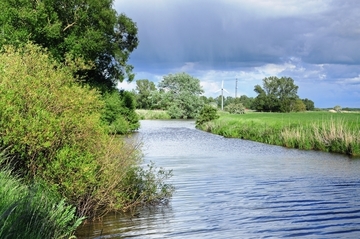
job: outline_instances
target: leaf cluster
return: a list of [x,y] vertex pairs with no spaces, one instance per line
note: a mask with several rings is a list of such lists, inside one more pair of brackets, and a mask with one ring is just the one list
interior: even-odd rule
[[86,62],[91,62],[94,66],[91,70],[87,69],[83,69],[77,73],[85,77],[88,83],[103,87],[112,88],[118,80],[122,81],[126,77],[131,81],[134,76],[131,71],[133,67],[127,63],[130,53],[138,46],[137,29],[136,24],[124,14],[117,14],[113,7],[113,0],[88,0],[58,1],[49,0],[39,1],[33,1],[21,0],[17,1],[9,0],[2,0],[0,4],[0,9],[2,13],[0,17],[0,25],[2,28],[2,35],[0,38],[0,46],[7,45],[21,46],[30,41],[48,49],[48,50],[59,62],[65,62],[66,56],[70,54],[72,58],[77,58],[81,57]]
[[209,122],[213,120],[217,119],[220,117],[217,113],[217,109],[210,105],[204,105],[196,119],[196,126],[198,127],[202,125],[207,122]]
[[255,85],[254,91],[259,95],[255,99],[254,103],[254,108],[259,111],[282,112],[292,112],[295,101],[299,98],[297,94],[298,86],[294,84],[294,80],[289,77],[282,77],[280,78],[273,76],[269,77],[263,78],[263,88],[259,85]]
[[[44,50],[38,46],[29,44],[22,48],[17,50],[13,47],[5,47],[0,58],[0,143],[4,146],[9,147],[9,151],[14,158],[13,163],[17,172],[29,182],[40,182],[51,191],[56,192],[68,202],[76,207],[77,215],[92,217],[100,216],[110,211],[121,210],[132,203],[133,188],[124,183],[129,172],[140,169],[141,154],[137,143],[126,143],[118,137],[109,135],[109,126],[105,124],[102,117],[106,105],[100,93],[83,84],[73,77],[72,68],[57,62]],[[114,100],[116,106],[120,98],[124,110],[135,109],[133,97],[124,92],[123,95],[118,93],[109,95],[109,101]],[[130,122],[130,114],[126,120]]]

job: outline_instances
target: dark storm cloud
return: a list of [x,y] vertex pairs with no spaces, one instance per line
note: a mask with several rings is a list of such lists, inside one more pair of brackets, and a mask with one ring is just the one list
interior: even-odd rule
[[[210,85],[221,78],[225,80],[238,78],[248,84],[246,94],[254,94],[251,89],[253,85],[261,83],[262,78],[271,75],[285,75],[290,76],[300,83],[305,85],[309,83],[321,85],[322,95],[332,94],[341,101],[346,91],[359,90],[346,87],[359,84],[360,44],[360,0],[321,0],[317,1],[307,0],[189,0],[116,0],[114,7],[119,12],[124,12],[138,24],[140,44],[138,48],[132,53],[130,63],[134,65],[136,71],[141,72],[145,75],[153,74],[157,77],[176,71],[186,71],[202,79],[206,85]],[[310,90],[302,90],[303,94],[316,97],[320,100],[319,95]],[[360,107],[360,102],[354,98],[353,102]],[[213,93],[215,87],[207,90]],[[336,89],[344,89],[335,93]]]

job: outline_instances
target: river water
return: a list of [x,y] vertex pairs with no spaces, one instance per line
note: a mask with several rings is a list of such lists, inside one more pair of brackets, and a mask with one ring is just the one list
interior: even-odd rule
[[145,208],[126,215],[108,215],[103,221],[84,225],[77,233],[78,238],[283,238],[360,238],[360,160],[351,159],[346,156],[319,152],[290,149],[238,139],[229,139],[194,129],[194,121],[141,121],[141,128],[135,136],[144,142],[145,162],[153,161],[157,166],[173,170],[174,175],[170,181],[177,189],[168,206]]

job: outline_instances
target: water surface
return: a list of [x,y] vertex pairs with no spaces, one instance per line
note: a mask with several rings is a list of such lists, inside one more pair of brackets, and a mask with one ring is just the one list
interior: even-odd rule
[[153,161],[158,166],[173,170],[174,174],[170,182],[176,187],[176,192],[167,207],[145,208],[127,215],[108,215],[102,223],[87,224],[78,231],[78,238],[360,238],[360,181],[359,177],[360,161],[351,159],[345,156],[320,152],[289,149],[238,139],[228,139],[194,129],[194,121],[141,121],[141,128],[135,136],[144,142],[145,162]]

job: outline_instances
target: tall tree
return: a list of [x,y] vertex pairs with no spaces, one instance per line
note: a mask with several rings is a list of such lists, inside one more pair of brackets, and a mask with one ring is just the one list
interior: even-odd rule
[[305,103],[306,109],[307,111],[311,111],[315,109],[314,103],[313,101],[306,98],[301,100],[303,101],[304,105]]
[[113,87],[118,81],[122,81],[126,78],[131,81],[134,76],[132,72],[133,67],[127,63],[130,53],[138,46],[137,29],[136,24],[124,14],[119,14],[112,8],[113,0],[34,0],[2,0],[0,4],[0,24],[1,28],[0,42],[0,46],[5,44],[20,45],[29,41],[36,43],[48,49],[56,59],[62,62],[68,57],[75,59],[80,57],[93,65],[93,69],[77,72],[82,76],[90,83],[99,86],[109,88]]
[[143,79],[141,80],[137,80],[136,83],[136,93],[137,107],[141,109],[150,109],[153,107],[154,99],[155,97],[152,96],[152,92],[157,91],[156,87],[154,83],[155,82],[150,81],[147,79]]
[[164,96],[163,99],[166,99],[167,109],[171,117],[176,118],[195,118],[197,114],[200,110],[204,102],[200,99],[200,95],[204,92],[201,86],[199,80],[185,73],[178,73],[176,74],[170,74],[164,77],[158,86],[163,93]]
[[257,84],[254,90],[258,95],[255,99],[256,110],[267,111],[271,111],[278,112],[276,111],[285,112],[290,112],[293,108],[294,103],[295,105],[295,100],[298,99],[297,91],[299,87],[295,85],[293,79],[289,77],[283,77],[279,78],[274,76],[263,79],[263,88]]

